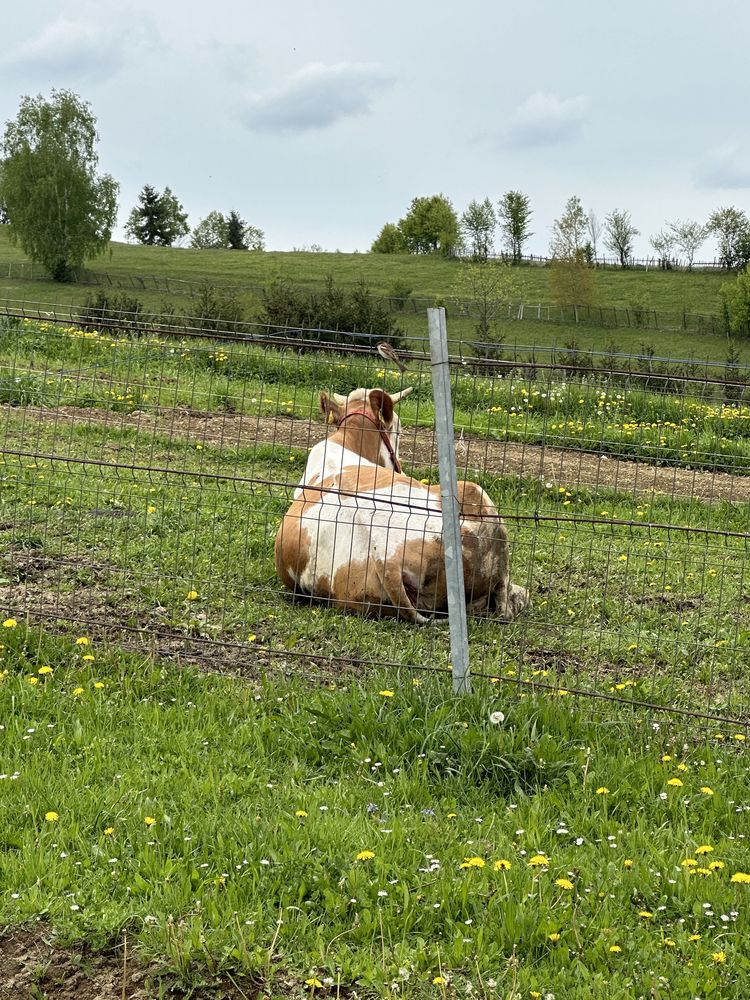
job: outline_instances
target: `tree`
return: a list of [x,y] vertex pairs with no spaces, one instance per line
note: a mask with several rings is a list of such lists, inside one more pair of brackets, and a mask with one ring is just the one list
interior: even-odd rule
[[553,237],[550,244],[550,255],[555,258],[575,261],[579,259],[580,253],[584,248],[584,240],[587,224],[587,218],[580,200],[577,196],[573,196],[567,200],[563,215],[553,223]]
[[493,248],[494,231],[497,221],[494,208],[489,198],[485,198],[482,203],[472,200],[461,218],[461,230],[469,243],[473,259],[480,261],[486,261]]
[[633,251],[633,239],[641,233],[632,223],[629,212],[616,209],[605,217],[604,234],[604,242],[606,247],[619,256],[620,263],[623,268],[628,267]]
[[695,254],[699,248],[705,241],[708,234],[706,226],[692,220],[686,220],[681,222],[670,223],[668,227],[674,238],[674,244],[684,255],[687,261],[688,270],[692,269]]
[[408,252],[416,254],[423,253],[439,253],[448,256],[460,249],[462,243],[457,215],[449,199],[441,194],[428,197],[414,197],[407,215],[398,223]]
[[550,290],[553,299],[559,306],[571,306],[576,307],[576,321],[578,318],[577,307],[594,305],[595,299],[595,270],[586,262],[585,251],[582,247],[578,252],[577,258],[565,258],[559,257],[554,260],[548,269]]
[[502,315],[507,313],[510,304],[522,298],[524,286],[519,278],[520,272],[509,263],[496,261],[463,262],[452,292],[461,303],[468,302],[470,314],[476,318],[474,330],[477,340],[473,347],[478,355],[485,358],[496,356],[504,338],[498,330],[498,322]]
[[514,263],[518,263],[522,257],[524,243],[534,234],[529,229],[532,212],[528,197],[519,191],[508,191],[498,202],[498,221],[506,249],[511,255]]
[[592,254],[592,258],[595,260],[597,256],[598,241],[602,231],[602,224],[595,212],[590,209],[586,217],[586,227]]
[[731,207],[718,209],[709,218],[707,226],[708,232],[716,236],[718,242],[719,256],[721,266],[729,270],[736,269],[743,266],[750,257],[750,221],[744,211]]
[[[7,210],[7,207],[3,201],[0,201],[0,225],[4,225],[9,222],[9,218]],[[2,187],[3,164],[0,160],[0,190]]]
[[660,267],[665,270],[671,269],[673,260],[672,256],[675,243],[675,236],[671,229],[662,230],[650,237],[649,243],[658,255]]
[[192,232],[190,246],[195,249],[223,249],[228,245],[227,220],[221,211],[213,210],[195,226]]
[[728,330],[732,334],[750,336],[750,266],[746,266],[744,270],[739,273],[734,281],[722,284],[720,288]]
[[145,245],[172,246],[174,242],[188,233],[187,214],[179,201],[167,185],[162,193],[147,183],[139,194],[139,205],[132,209],[125,227],[126,233],[138,243]]
[[371,252],[393,254],[407,252],[406,243],[403,234],[398,226],[392,223],[386,223],[383,227],[371,246]]
[[96,121],[89,104],[68,90],[53,90],[48,101],[41,96],[23,98],[16,119],[6,124],[2,147],[5,158],[0,183],[0,199],[10,220],[10,238],[33,260],[43,265],[55,281],[69,280],[86,259],[103,252],[109,242],[116,217],[118,185],[110,175],[97,176]]

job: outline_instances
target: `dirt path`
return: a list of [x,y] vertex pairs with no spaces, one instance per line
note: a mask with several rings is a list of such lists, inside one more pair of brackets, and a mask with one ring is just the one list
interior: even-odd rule
[[[608,456],[523,443],[493,441],[470,435],[456,447],[460,475],[469,478],[472,470],[480,469],[497,474],[521,474],[534,477],[559,486],[613,489],[636,496],[659,494],[705,501],[750,502],[750,477],[672,467],[663,467],[643,462],[623,460]],[[55,409],[35,407],[17,408],[1,407],[7,412],[24,412],[27,418],[63,426],[84,424],[134,430],[150,438],[156,434],[165,439],[231,447],[246,447],[256,442],[273,444],[281,448],[309,449],[325,435],[323,424],[284,417],[267,418],[227,413],[208,413],[184,409],[171,409],[164,412],[136,411],[129,413],[68,406]],[[429,430],[406,427],[401,446],[401,458],[404,466],[437,467],[434,434]]]

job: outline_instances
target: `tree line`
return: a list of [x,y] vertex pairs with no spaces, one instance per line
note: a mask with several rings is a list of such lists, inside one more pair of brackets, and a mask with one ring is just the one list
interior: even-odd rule
[[[103,252],[109,244],[117,216],[119,185],[110,174],[98,175],[97,123],[88,103],[69,90],[53,90],[48,100],[42,96],[22,98],[17,117],[6,125],[0,149],[0,224],[8,224],[12,242],[19,245],[32,261],[40,263],[55,281],[71,280],[86,260]],[[161,191],[146,183],[140,193],[137,205],[131,210],[125,228],[128,237],[144,245],[171,246],[190,232],[184,207],[168,186]],[[264,233],[232,210],[227,214],[214,210],[192,231],[191,246],[203,249],[259,250],[264,248]]]
[[[494,254],[498,234],[502,251],[512,262],[519,263],[524,255],[524,247],[533,235],[531,228],[532,211],[529,197],[520,191],[508,191],[495,203],[487,196],[483,201],[473,200],[460,216],[444,194],[414,198],[405,216],[396,223],[385,223],[371,245],[371,253],[437,253],[447,256],[467,254],[475,261],[484,261]],[[579,197],[574,195],[568,199],[560,216],[553,222],[549,253],[552,259],[588,264],[597,260],[600,244],[613,253],[623,268],[632,263],[634,238],[641,234],[634,224],[629,211],[615,208],[601,220],[593,210],[586,211]],[[669,222],[649,239],[662,267],[669,270],[679,258],[686,260],[688,269],[692,268],[697,252],[711,235],[717,239],[720,265],[729,270],[738,270],[750,264],[750,219],[744,211],[733,206],[715,210],[704,223],[689,219]]]

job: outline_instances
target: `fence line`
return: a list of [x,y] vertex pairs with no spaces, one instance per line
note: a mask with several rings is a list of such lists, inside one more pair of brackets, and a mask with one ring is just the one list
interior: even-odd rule
[[[416,479],[435,483],[432,388],[427,356],[408,351],[406,373],[389,372],[367,341],[352,352],[323,341],[302,352],[297,343],[196,330],[181,340],[102,333],[93,338],[68,325],[0,323],[0,604],[7,613],[69,633],[77,621],[104,639],[121,632],[170,656],[199,648],[201,659],[241,669],[250,662],[301,670],[342,663],[447,671],[451,660],[447,634],[439,625],[416,626],[344,614],[323,604],[285,598],[273,568],[273,537],[305,466],[309,447],[327,433],[317,411],[320,390],[346,392],[359,385],[414,386],[401,405],[401,462]],[[719,389],[714,368],[706,366],[703,386],[682,382],[655,394],[642,377],[625,390],[613,384],[614,372],[597,369],[573,378],[550,356],[545,365],[475,368],[449,358],[460,474],[488,490],[509,526],[513,578],[531,587],[533,607],[510,625],[490,616],[470,622],[472,673],[558,697],[587,697],[729,724],[750,721],[750,632],[747,627],[750,473],[750,407],[716,405],[705,393]],[[701,502],[700,475],[710,487],[712,502]],[[668,473],[652,488],[649,469]]]

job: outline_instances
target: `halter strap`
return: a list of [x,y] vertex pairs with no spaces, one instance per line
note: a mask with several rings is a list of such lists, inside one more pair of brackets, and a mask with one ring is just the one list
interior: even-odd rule
[[377,420],[372,413],[363,409],[347,412],[337,422],[338,429],[351,417],[358,415],[362,415],[372,423],[378,431],[381,439],[384,444],[393,464],[394,471],[399,474],[403,471],[392,444],[391,440],[386,430],[382,424],[382,419]]

